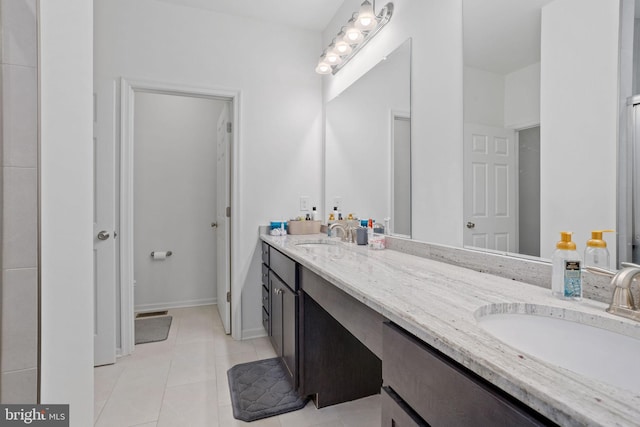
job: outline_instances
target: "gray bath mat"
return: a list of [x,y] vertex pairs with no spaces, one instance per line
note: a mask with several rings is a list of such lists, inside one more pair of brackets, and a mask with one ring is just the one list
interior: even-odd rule
[[152,342],[162,341],[167,339],[172,320],[172,316],[163,316],[161,317],[135,319],[135,344],[140,344]]
[[230,390],[234,418],[248,422],[297,410],[303,408],[309,400],[300,398],[290,383],[284,366],[279,358],[273,358],[233,366],[227,373]]

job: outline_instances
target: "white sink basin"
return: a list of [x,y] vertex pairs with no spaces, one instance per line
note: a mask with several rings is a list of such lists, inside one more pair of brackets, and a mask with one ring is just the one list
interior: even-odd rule
[[503,342],[529,355],[599,381],[640,394],[640,369],[638,369],[638,359],[640,355],[640,323],[636,325],[590,314],[553,307],[524,304],[497,304],[483,307],[476,312],[476,319],[482,328]]
[[318,240],[316,241],[312,241],[296,243],[297,248],[298,247],[309,248],[317,248],[325,246],[334,246],[338,245],[338,242],[333,241],[329,240]]

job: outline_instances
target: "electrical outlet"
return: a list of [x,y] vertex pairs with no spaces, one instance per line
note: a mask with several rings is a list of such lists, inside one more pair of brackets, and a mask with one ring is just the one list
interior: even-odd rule
[[333,207],[337,207],[338,211],[342,211],[342,197],[340,196],[335,196],[333,202]]
[[300,211],[309,211],[310,199],[308,196],[301,196],[300,199]]

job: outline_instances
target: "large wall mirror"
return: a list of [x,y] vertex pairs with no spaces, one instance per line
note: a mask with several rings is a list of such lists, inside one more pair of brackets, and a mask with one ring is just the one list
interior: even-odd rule
[[[579,251],[583,251],[591,230],[616,228],[616,153],[619,9],[615,3],[571,0],[463,0],[464,88],[464,207],[463,242],[464,246],[549,258],[554,249],[560,230],[573,231]],[[607,238],[612,255],[612,268],[616,261],[616,236],[610,234]]]
[[540,71],[541,49],[541,8],[552,0],[529,0],[517,2],[501,0],[464,0],[463,6],[464,50],[464,219],[464,246],[540,256]]
[[[392,232],[435,243],[450,243],[432,239],[416,226],[425,219],[420,209],[436,209],[445,203],[437,197],[464,197],[463,222],[453,225],[461,230],[459,245],[512,255],[550,258],[561,231],[572,231],[579,250],[583,251],[591,230],[616,228],[617,202],[618,63],[619,9],[615,2],[572,0],[463,0],[464,117],[460,122],[461,140],[436,142],[443,144],[461,144],[464,154],[459,161],[465,166],[463,194],[433,194],[428,201],[416,199],[422,184],[411,178],[410,165],[416,168],[429,163],[417,157],[417,148],[430,141],[415,141],[410,163],[411,144],[402,155],[394,137],[397,122],[410,113],[411,42],[407,41],[326,105],[326,142],[325,213],[340,205],[342,212],[375,218],[379,223],[386,217],[392,217]],[[613,268],[617,260],[616,235],[607,235]],[[413,218],[396,205],[396,201],[406,207],[413,206]],[[407,181],[413,185],[413,200],[408,196],[402,199],[402,188],[411,194]],[[405,161],[404,165],[395,162],[394,156]],[[420,120],[438,120],[433,117],[420,117]],[[596,174],[590,165],[599,165]],[[422,74],[413,79],[429,79]],[[425,97],[425,93],[413,93],[417,97]],[[404,177],[395,174],[404,171]]]
[[358,217],[374,219],[377,223],[383,223],[385,218],[390,218],[390,234],[411,237],[411,135],[410,86],[411,40],[407,40],[336,97],[328,102],[326,108],[326,143],[325,152],[326,164],[325,181],[326,201],[325,212],[330,212],[338,205],[343,214],[352,213]]

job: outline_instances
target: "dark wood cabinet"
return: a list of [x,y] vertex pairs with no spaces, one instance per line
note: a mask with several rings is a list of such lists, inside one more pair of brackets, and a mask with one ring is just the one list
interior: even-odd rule
[[262,297],[263,323],[277,355],[281,357],[287,369],[294,388],[298,388],[298,345],[297,341],[298,327],[298,294],[297,263],[263,242],[262,247]]
[[318,408],[356,399],[381,392],[382,427],[466,426],[481,427],[519,426],[526,427],[556,425],[520,401],[405,330],[385,319],[382,315],[316,273],[298,264],[275,248],[262,242],[262,304],[263,324],[270,338],[277,355],[282,358],[295,388],[301,396],[312,396]]
[[383,387],[381,394],[382,427],[429,427],[429,425],[414,412],[393,390],[388,387]]
[[[556,425],[550,421],[461,365],[392,323],[385,323],[383,331],[383,383],[398,396],[401,402],[417,414],[426,424],[434,426],[477,427],[543,426]],[[383,407],[383,420],[388,420],[392,418],[388,408]],[[394,424],[383,424],[384,427],[390,427]]]

